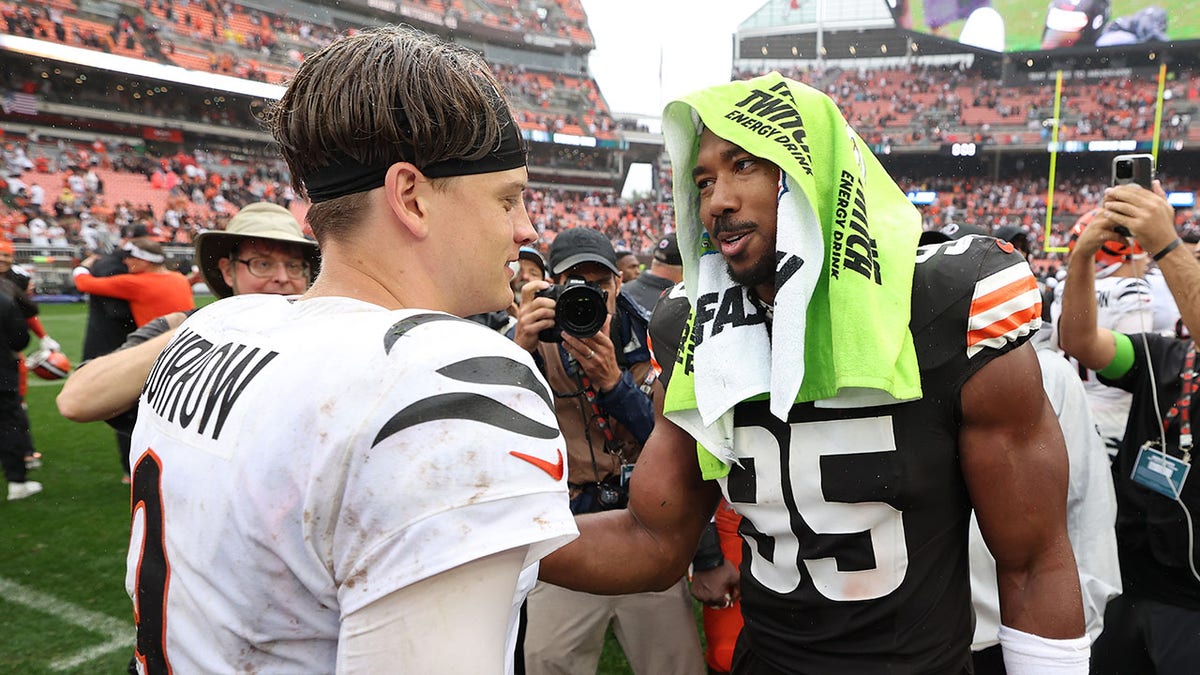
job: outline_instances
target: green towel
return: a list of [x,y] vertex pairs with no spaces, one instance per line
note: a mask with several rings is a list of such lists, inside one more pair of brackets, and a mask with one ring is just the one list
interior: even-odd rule
[[[742,400],[769,394],[772,413],[783,420],[794,401],[815,401],[831,407],[871,406],[921,398],[919,370],[909,325],[912,277],[922,220],[916,210],[825,94],[772,72],[765,76],[704,89],[667,105],[662,128],[673,166],[678,238],[684,264],[685,285],[694,309],[700,297],[719,298],[699,328],[690,323],[664,405],[667,416],[690,432],[709,451],[700,453],[702,465],[715,462],[705,476],[724,474],[733,458],[731,408]],[[724,261],[709,243],[699,216],[699,193],[691,177],[703,127],[781,168],[777,234],[777,285],[772,336],[763,325],[728,320],[740,308],[749,308],[745,290],[729,278]]]

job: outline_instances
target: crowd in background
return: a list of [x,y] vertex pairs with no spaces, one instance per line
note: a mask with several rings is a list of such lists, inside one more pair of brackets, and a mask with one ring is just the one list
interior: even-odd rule
[[[46,246],[74,246],[83,251],[98,249],[119,238],[123,228],[141,224],[161,243],[188,245],[201,230],[219,228],[242,205],[265,200],[304,212],[279,160],[234,158],[220,152],[201,150],[159,157],[128,145],[97,140],[90,144],[42,141],[36,133],[24,138],[9,137],[0,150],[0,229],[11,241]],[[1054,227],[1048,241],[1043,237],[1048,180],[1029,173],[995,179],[980,177],[896,176],[902,189],[936,191],[938,200],[921,208],[925,229],[937,229],[949,223],[970,224],[988,231],[1014,224],[1030,233],[1036,251],[1062,246],[1074,220],[1097,204],[1107,183],[1097,178],[1059,178],[1055,188]],[[673,231],[673,207],[669,200],[646,195],[630,200],[608,190],[582,191],[542,186],[529,190],[526,198],[530,216],[541,237],[539,245],[544,251],[559,231],[584,225],[602,230],[616,246],[646,258],[660,237]],[[1200,225],[1193,209],[1177,209],[1177,225],[1182,233],[1200,233]],[[1200,185],[1163,179],[1168,189],[1196,190]]]
[[[1054,86],[1043,82],[1009,86],[965,66],[931,66],[909,65],[889,68],[839,69],[784,69],[786,75],[808,83],[830,95],[845,112],[847,120],[868,143],[878,146],[972,142],[1002,145],[1040,143],[1050,140],[1053,132]],[[1157,80],[1131,74],[1085,82],[1071,81],[1063,84],[1058,141],[1114,140],[1149,137],[1153,131]],[[1195,81],[1184,74],[1177,74],[1165,87],[1162,140],[1187,139],[1200,97]],[[760,71],[740,71],[734,74],[739,80],[755,77]]]

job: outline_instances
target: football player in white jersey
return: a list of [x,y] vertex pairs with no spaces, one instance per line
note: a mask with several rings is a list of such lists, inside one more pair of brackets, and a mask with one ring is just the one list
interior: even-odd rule
[[321,272],[303,296],[242,295],[207,306],[183,323],[154,366],[141,396],[133,443],[132,525],[127,578],[138,627],[136,658],[140,672],[308,672],[503,673],[512,668],[519,603],[534,581],[536,561],[577,534],[567,504],[562,447],[547,386],[528,354],[494,331],[458,317],[505,308],[511,300],[509,265],[536,235],[524,207],[525,148],[497,81],[479,55],[407,27],[382,27],[343,38],[307,57],[269,119],[296,186],[314,202],[307,216],[321,250]]

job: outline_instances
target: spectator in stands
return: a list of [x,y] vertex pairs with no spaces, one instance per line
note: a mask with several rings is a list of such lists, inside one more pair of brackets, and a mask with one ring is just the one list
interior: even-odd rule
[[[554,410],[565,439],[566,465],[573,513],[596,513],[624,508],[626,492],[643,445],[653,427],[655,401],[661,401],[664,391],[657,382],[647,342],[648,313],[622,293],[617,260],[611,241],[598,230],[575,227],[559,234],[549,247],[548,268],[555,285],[582,279],[604,290],[608,319],[598,333],[583,338],[562,332],[562,342],[543,341],[544,331],[554,331],[557,301],[535,294],[551,285],[547,280],[526,283],[512,339],[530,353],[554,392]],[[581,593],[540,582],[529,595],[525,654],[527,674],[595,673],[606,630],[611,623],[635,673],[700,674],[703,670],[699,641],[684,578],[680,578],[668,590],[608,597]]]
[[675,284],[681,282],[683,273],[682,260],[675,234],[669,234],[659,241],[653,252],[650,269],[642,272],[639,276],[624,286],[624,292],[648,312],[653,311],[662,293]]
[[626,249],[620,249],[616,251],[617,263],[622,283],[629,283],[637,277],[641,270],[641,264],[636,255],[632,252]]
[[[1200,508],[1198,481],[1188,474],[1193,446],[1191,417],[1200,418],[1196,349],[1192,340],[1143,331],[1129,333],[1098,327],[1094,266],[1072,263],[1068,269],[1059,329],[1061,347],[1083,365],[1096,371],[1104,382],[1132,393],[1131,409],[1113,468],[1118,503],[1117,534],[1124,594],[1108,605],[1104,631],[1093,647],[1092,673],[1193,673],[1200,659],[1200,577],[1197,573],[1195,516]],[[1200,265],[1175,233],[1173,212],[1157,180],[1150,191],[1134,184],[1114,187],[1107,192],[1100,210],[1076,240],[1073,256],[1088,261],[1104,244],[1127,240],[1114,229],[1123,226],[1159,265],[1193,336],[1200,327]]]
[[[297,295],[305,291],[319,264],[317,246],[303,236],[299,223],[289,211],[271,203],[255,203],[242,208],[224,230],[206,231],[196,238],[196,255],[203,278],[217,299],[249,293]],[[155,360],[174,335],[177,328],[193,311],[185,311],[159,317],[133,332],[117,351],[83,363],[71,373],[57,399],[58,409],[64,417],[77,422],[108,420],[118,428],[132,429],[137,411],[132,410]]]
[[181,273],[166,270],[166,260],[161,244],[144,237],[131,240],[124,246],[128,254],[126,262],[129,272],[101,278],[92,274],[91,267],[101,256],[94,254],[83,260],[74,270],[73,277],[77,289],[85,293],[128,300],[135,324],[139,327],[158,317],[172,312],[189,310],[195,306],[190,285]]

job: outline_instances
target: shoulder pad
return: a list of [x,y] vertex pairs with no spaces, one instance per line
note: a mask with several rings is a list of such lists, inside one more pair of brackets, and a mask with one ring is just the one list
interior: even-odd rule
[[1041,296],[1029,265],[1011,244],[986,236],[968,236],[954,241],[920,247],[914,277],[911,328],[920,350],[924,349],[923,366],[939,363],[957,353],[970,359],[986,348],[999,349],[1022,342],[1041,326]]

